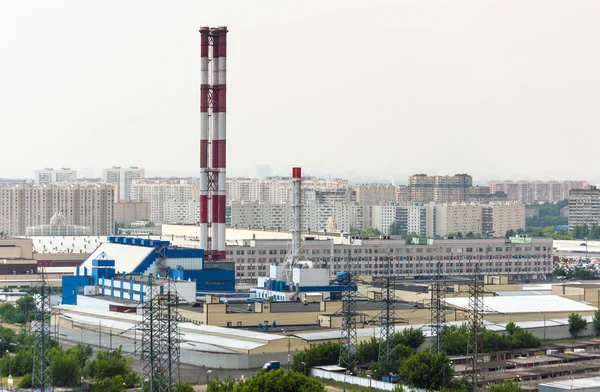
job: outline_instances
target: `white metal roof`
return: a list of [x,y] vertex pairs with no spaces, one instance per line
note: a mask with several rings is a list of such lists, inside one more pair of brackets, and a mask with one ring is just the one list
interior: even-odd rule
[[[154,249],[153,247],[131,245],[110,243],[104,243],[94,250],[94,251],[82,264],[79,268],[88,267],[88,273],[91,273],[92,263],[93,260],[99,258],[100,254],[104,252],[108,258],[115,260],[115,270],[119,272],[124,272],[128,273],[133,271]],[[80,273],[84,273],[81,270]]]
[[[585,304],[555,295],[544,295],[534,296],[531,295],[527,296],[483,297],[483,303],[487,313],[511,313],[562,312],[593,311],[597,308]],[[456,297],[454,298],[447,298],[446,302],[452,305],[465,309],[468,305],[469,298],[465,297]]]
[[258,332],[239,329],[234,329],[215,326],[207,325],[198,325],[191,323],[180,323],[180,328],[189,330],[193,332],[200,332],[211,333],[230,336],[243,339],[263,341],[266,342],[288,338],[286,336],[274,334],[270,334]]
[[539,386],[551,387],[569,390],[575,390],[591,388],[596,388],[600,387],[600,377],[593,377],[589,378],[573,379],[557,381],[548,383],[540,383]]

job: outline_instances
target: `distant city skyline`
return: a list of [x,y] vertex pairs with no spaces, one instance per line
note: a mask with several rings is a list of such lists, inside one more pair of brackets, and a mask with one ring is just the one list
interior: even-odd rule
[[[441,172],[419,170],[406,174],[391,175],[387,178],[379,176],[370,176],[355,172],[332,171],[328,172],[320,170],[310,171],[303,166],[304,175],[322,178],[339,178],[346,179],[353,183],[367,182],[388,183],[393,183],[397,185],[406,185],[409,176],[419,173],[431,175],[453,175],[459,173]],[[595,181],[586,178],[578,177],[575,172],[572,177],[568,177],[566,171],[563,176],[549,176],[545,177],[525,176],[521,173],[516,173],[512,176],[506,175],[494,177],[481,177],[476,175],[474,171],[463,170],[459,172],[473,175],[473,185],[485,185],[488,181],[497,180],[530,181],[556,181],[577,180],[586,181],[592,184],[600,184],[600,179]],[[146,178],[161,177],[180,177],[184,178],[191,177],[199,177],[199,169],[194,168],[188,169],[168,169],[146,168]],[[35,171],[43,168],[52,166],[46,165],[41,168],[0,170],[0,178],[13,179],[33,179]],[[89,178],[102,178],[103,169],[118,165],[108,165],[107,167],[92,168],[88,167],[80,168],[71,166],[77,173],[78,179]],[[265,166],[258,163],[258,165],[242,169],[231,168],[228,173],[228,178],[237,177],[257,177],[257,166]],[[270,171],[271,176],[290,176],[291,168],[287,169],[283,168],[278,169],[271,166]],[[134,161],[131,165],[138,166]],[[55,168],[63,167],[58,164]],[[121,167],[129,167],[128,164]]]
[[271,164],[273,174],[287,173],[292,166],[302,166],[307,173],[324,176],[400,181],[413,173],[448,174],[467,172],[479,181],[495,179],[582,179],[599,183],[594,154],[587,151],[600,139],[598,109],[600,54],[592,49],[600,32],[600,3],[530,0],[525,8],[520,3],[480,1],[457,2],[358,0],[283,2],[274,0],[215,2],[180,1],[176,4],[133,0],[126,2],[6,2],[0,16],[3,85],[0,91],[0,126],[10,147],[3,148],[0,177],[30,176],[14,169],[25,164],[28,172],[48,166],[80,169],[135,165],[147,168],[149,175],[196,175],[199,171],[199,111],[200,61],[198,28],[202,25],[228,25],[227,175],[246,176],[259,164]]

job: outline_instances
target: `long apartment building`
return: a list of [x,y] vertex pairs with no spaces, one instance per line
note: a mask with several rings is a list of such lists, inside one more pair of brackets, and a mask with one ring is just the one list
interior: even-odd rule
[[[317,240],[305,241],[303,249],[307,258],[318,264],[329,267],[333,273],[342,271],[345,258],[352,257],[355,271],[361,274],[377,277],[386,274],[388,257],[393,259],[392,267],[396,276],[408,278],[424,278],[433,276],[439,262],[445,276],[469,276],[475,263],[479,263],[482,273],[488,275],[507,275],[514,279],[550,279],[553,270],[552,247],[552,238],[518,238],[507,240],[503,238],[471,239],[434,239],[427,245],[406,244],[405,240],[395,239],[350,239],[346,238],[342,244],[337,243],[333,244],[331,240]],[[229,244],[227,248],[227,256],[235,261],[236,277],[239,283],[255,284],[258,277],[267,276],[269,266],[284,262],[288,246],[288,240],[268,240],[257,239],[239,241],[235,244]]]
[[501,192],[506,193],[508,200],[519,201],[527,204],[537,202],[544,202],[555,203],[569,198],[569,191],[573,189],[583,189],[588,185],[586,181],[518,181],[488,181],[491,193]]
[[408,182],[408,189],[410,200],[415,202],[424,203],[436,202],[437,203],[462,202],[468,201],[469,190],[473,184],[472,176],[465,174],[457,174],[453,176],[429,176],[425,174],[416,174],[409,177]]
[[150,203],[150,220],[155,223],[195,223],[199,222],[199,183],[197,179],[178,180],[160,179],[140,179],[133,182],[131,186],[131,201],[136,202],[146,202]]
[[443,237],[449,234],[456,234],[461,233],[465,236],[469,233],[485,235],[495,237],[502,237],[509,229],[516,230],[525,228],[525,205],[519,202],[500,202],[478,203],[472,202],[470,203],[444,203],[440,204],[432,203],[424,205],[415,204],[407,206],[406,205],[370,206],[371,226],[378,229],[385,234],[389,234],[389,229],[392,223],[397,222],[398,234],[402,235],[411,234],[425,235],[429,237]]
[[[307,204],[302,207],[303,230],[320,231],[326,230],[331,216],[339,231],[348,232],[351,227],[358,229],[365,229],[365,206],[343,203],[336,203],[332,204]],[[248,203],[233,202],[231,206],[231,226],[238,227],[277,229],[288,232],[291,226],[291,208],[289,204],[276,204],[252,202]]]
[[595,186],[588,186],[584,189],[574,189],[569,192],[568,221],[569,227],[573,228],[576,226],[600,226],[600,190]]
[[72,225],[89,227],[91,235],[111,235],[114,230],[114,188],[111,184],[95,183],[57,183],[47,185],[25,184],[0,187],[0,230],[6,234],[16,236],[26,236],[26,227],[49,225],[53,216],[60,213],[68,224]]
[[[290,202],[291,180],[289,177],[271,177],[266,179],[248,178],[228,178],[226,182],[227,198],[227,204],[230,205],[235,202],[254,202],[276,204],[286,204]],[[303,184],[302,186],[306,201],[322,202],[325,203],[341,201],[347,199],[348,185],[348,181],[337,179],[328,180],[309,177],[303,179]]]
[[350,187],[353,194],[352,200],[361,205],[381,205],[396,201],[397,195],[397,187],[392,184],[363,184]]

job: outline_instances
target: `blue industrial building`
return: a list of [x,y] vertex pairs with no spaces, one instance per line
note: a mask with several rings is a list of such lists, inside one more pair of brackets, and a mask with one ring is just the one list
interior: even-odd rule
[[91,294],[139,302],[143,301],[145,289],[149,276],[171,277],[178,282],[195,282],[195,292],[235,292],[235,271],[233,262],[205,262],[203,249],[182,248],[172,245],[167,241],[115,236],[112,236],[98,247],[76,270],[75,276],[64,276],[63,283],[62,304],[77,304],[77,295]]

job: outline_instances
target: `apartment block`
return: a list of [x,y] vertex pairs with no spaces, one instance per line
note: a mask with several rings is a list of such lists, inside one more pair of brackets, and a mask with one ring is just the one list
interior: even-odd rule
[[427,213],[426,219],[427,223],[426,236],[431,237],[442,237],[451,233],[456,234],[461,233],[465,235],[470,232],[495,237],[502,237],[509,230],[525,229],[525,205],[519,202],[491,202],[489,203],[458,203],[432,204],[426,205]]
[[351,186],[351,190],[354,194],[354,200],[357,204],[365,206],[367,205],[371,206],[388,204],[396,201],[396,186],[392,184],[362,184],[362,185]]
[[127,202],[132,201],[131,195],[133,182],[137,180],[145,177],[145,169],[137,167],[122,168],[113,166],[112,168],[103,170],[103,181],[114,185],[116,190],[116,201],[122,201]]
[[585,225],[592,226],[600,225],[600,190],[595,186],[588,186],[584,189],[574,189],[569,191],[568,220],[569,228],[573,228],[576,226],[581,226]]
[[151,207],[150,202],[118,202],[114,204],[114,221],[128,225],[134,222],[141,221],[150,220],[150,213]]
[[9,235],[20,236],[26,235],[26,227],[49,225],[52,217],[59,212],[69,225],[89,227],[91,235],[112,235],[114,230],[114,187],[109,184],[67,183],[62,182],[46,185],[28,184],[0,187],[0,230]]
[[76,181],[77,177],[77,171],[69,168],[62,168],[58,169],[48,168],[43,169],[35,171],[34,183],[42,185],[54,183],[59,182],[69,182]]
[[527,204],[538,202],[544,202],[555,203],[569,198],[569,191],[573,189],[583,189],[589,184],[584,181],[563,181],[561,182],[555,181],[489,181],[488,184],[492,193],[499,192],[503,192],[507,194],[507,200],[520,201]]
[[465,174],[457,174],[453,176],[429,176],[425,174],[416,174],[408,178],[408,189],[411,201],[422,203],[427,203],[434,202],[439,203],[464,202],[468,200],[468,194],[469,190],[472,186],[473,181],[472,176]]
[[[150,220],[156,224],[165,223],[182,223],[177,220],[173,221],[170,219],[179,219],[184,217],[191,222],[197,214],[198,218],[192,222],[199,222],[199,181],[196,179],[176,180],[162,179],[140,179],[133,182],[131,186],[131,201],[138,202],[145,202],[150,203]],[[185,212],[182,209],[186,206],[190,207],[189,211]]]
[[[348,232],[352,226],[357,229],[364,229],[364,207],[358,205],[339,203],[334,204],[314,204],[304,205],[302,209],[302,227],[304,231],[322,231],[327,228],[328,224],[337,226],[340,231]],[[231,205],[231,225],[235,227],[244,227],[274,229],[285,231],[290,230],[291,220],[291,209],[289,204],[277,204],[253,202],[243,203],[234,201]]]

